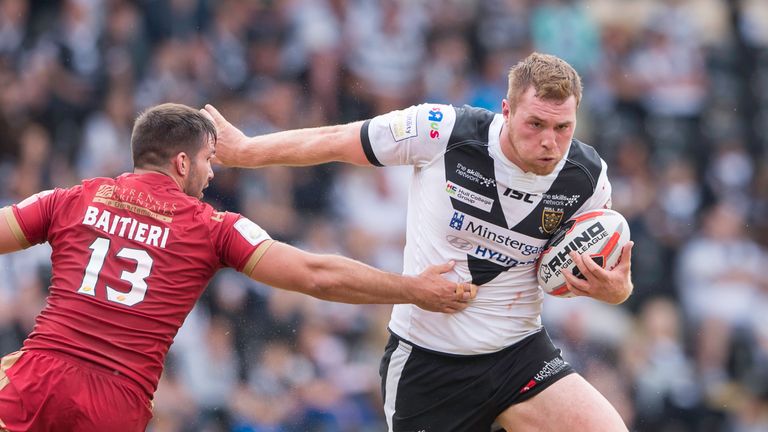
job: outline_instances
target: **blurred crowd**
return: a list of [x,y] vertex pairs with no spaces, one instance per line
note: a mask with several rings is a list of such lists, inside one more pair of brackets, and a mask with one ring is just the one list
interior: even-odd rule
[[[623,306],[608,306],[589,299],[547,299],[542,318],[568,361],[615,404],[632,431],[712,431],[755,432],[768,430],[768,139],[764,125],[768,119],[768,3],[762,0],[133,0],[0,0],[0,204],[7,205],[43,189],[72,186],[84,177],[116,175],[131,169],[129,135],[136,113],[154,104],[170,101],[196,106],[211,102],[249,135],[286,129],[352,121],[426,101],[500,109],[508,68],[533,50],[559,55],[580,71],[586,87],[576,137],[597,147],[609,165],[614,207],[628,218],[636,244],[633,255],[634,296]],[[178,335],[156,397],[152,432],[221,431],[244,432],[360,432],[384,430],[377,365],[385,344],[389,307],[333,304],[258,284],[227,270],[215,278]],[[218,169],[205,198],[218,208],[241,212],[279,239],[312,251],[344,254],[390,271],[401,271],[409,168],[366,169],[332,164],[314,168]],[[40,246],[0,258],[0,354],[18,349],[44,302],[49,275],[49,248]]]

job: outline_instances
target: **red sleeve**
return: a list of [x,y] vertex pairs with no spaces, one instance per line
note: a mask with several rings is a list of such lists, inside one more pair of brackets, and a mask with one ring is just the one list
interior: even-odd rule
[[77,186],[69,189],[57,189],[40,192],[12,206],[13,214],[16,224],[9,220],[12,229],[17,237],[25,247],[35,244],[43,243],[48,240],[48,232],[52,222],[54,214],[58,204],[66,197],[74,193],[79,193],[81,186]]
[[251,272],[273,241],[266,231],[250,220],[237,213],[223,212],[214,212],[211,220],[218,225],[214,227],[212,241],[222,264],[235,269],[247,275]]

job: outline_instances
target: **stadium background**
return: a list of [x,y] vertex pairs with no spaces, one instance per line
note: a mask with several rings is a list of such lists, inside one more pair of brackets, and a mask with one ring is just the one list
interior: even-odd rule
[[[768,3],[763,0],[586,0],[582,1],[468,0],[377,1],[361,0],[222,1],[190,0],[0,0],[0,204],[14,203],[39,190],[76,184],[79,178],[117,174],[130,168],[129,133],[136,112],[167,100],[197,106],[211,101],[248,134],[356,120],[423,101],[475,105],[497,110],[505,93],[507,68],[533,49],[562,56],[581,72],[586,87],[576,137],[596,146],[609,164],[615,207],[629,219],[636,244],[633,260],[635,295],[618,308],[586,299],[547,299],[543,319],[570,362],[612,401],[634,431],[768,431],[768,187]],[[378,386],[378,361],[385,343],[389,307],[336,305],[254,284],[232,271],[218,275],[178,336],[157,394],[152,431],[383,431]],[[408,169],[367,169],[332,165],[304,169],[218,170],[206,198],[217,207],[242,212],[279,239],[313,251],[341,253],[396,272],[401,269]],[[48,250],[43,246],[0,258],[0,353],[17,350],[43,303],[49,271]]]

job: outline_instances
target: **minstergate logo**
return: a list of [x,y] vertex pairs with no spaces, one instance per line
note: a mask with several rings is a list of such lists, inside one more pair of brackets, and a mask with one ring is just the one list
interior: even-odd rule
[[520,251],[522,254],[527,256],[532,255],[538,256],[542,251],[542,247],[540,246],[528,244],[517,239],[508,233],[509,234],[501,234],[486,226],[479,222],[476,222],[469,220],[464,229],[464,230],[484,238],[490,241],[504,246],[510,249]]

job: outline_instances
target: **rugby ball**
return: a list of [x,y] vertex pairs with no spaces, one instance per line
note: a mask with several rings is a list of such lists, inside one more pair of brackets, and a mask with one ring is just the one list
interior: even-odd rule
[[607,269],[613,269],[620,261],[622,248],[630,239],[630,230],[627,222],[621,214],[613,210],[603,209],[588,212],[577,216],[567,221],[557,229],[545,247],[540,257],[537,267],[537,277],[540,288],[546,293],[558,297],[571,297],[575,295],[567,288],[563,272],[570,272],[580,278],[585,279],[580,273],[574,262],[568,254],[572,251],[581,254],[587,254],[598,264]]

